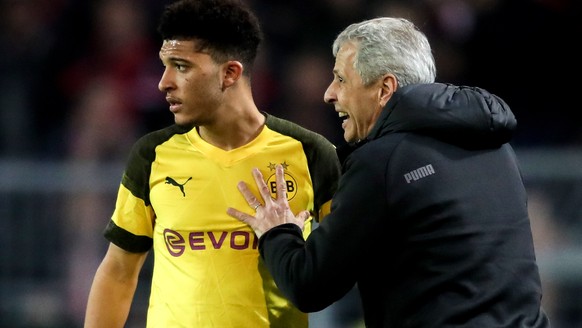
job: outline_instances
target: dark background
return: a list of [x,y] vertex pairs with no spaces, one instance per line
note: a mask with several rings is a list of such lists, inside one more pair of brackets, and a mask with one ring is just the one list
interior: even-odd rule
[[[142,134],[172,124],[173,118],[157,85],[163,69],[157,55],[161,42],[155,32],[158,16],[167,1],[157,0],[0,0],[0,194],[0,327],[80,327],[90,282],[107,244],[100,234],[113,210],[116,189],[130,145]],[[429,37],[437,64],[437,81],[482,87],[500,96],[509,104],[518,119],[518,129],[512,143],[525,162],[527,183],[531,191],[532,218],[547,296],[543,296],[557,328],[582,326],[579,294],[582,278],[576,256],[569,257],[579,246],[582,189],[579,156],[582,134],[579,96],[581,21],[580,1],[568,0],[412,0],[387,1],[343,0],[288,1],[248,0],[260,18],[266,38],[253,76],[253,90],[259,109],[293,120],[324,135],[337,145],[343,142],[341,126],[333,107],[323,103],[323,94],[332,78],[333,58],[330,47],[336,35],[349,24],[378,16],[403,16],[415,22]],[[357,299],[351,296],[325,313],[314,315],[316,327],[358,326]],[[143,326],[142,317],[147,299],[147,287],[140,287],[128,325]],[[143,275],[146,282],[149,272],[146,266]]]

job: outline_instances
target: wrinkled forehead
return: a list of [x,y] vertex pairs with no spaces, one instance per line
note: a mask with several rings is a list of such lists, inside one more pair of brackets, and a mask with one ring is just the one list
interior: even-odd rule
[[160,49],[160,56],[166,56],[179,54],[184,55],[194,55],[199,54],[206,55],[211,57],[215,60],[220,57],[218,53],[209,48],[207,43],[203,40],[197,39],[181,39],[170,39],[164,40]]
[[170,40],[164,40],[160,49],[159,53],[161,57],[168,57],[178,55],[186,56],[198,54],[211,55],[206,49],[202,49],[200,42],[196,40],[190,40],[172,39]]
[[188,62],[192,64],[196,63],[196,65],[213,65],[217,63],[210,54],[202,50],[200,50],[196,42],[191,40],[164,40],[159,51],[159,57],[162,62],[166,64],[179,61],[184,62]]
[[161,47],[160,52],[169,53],[175,52],[178,51],[194,51],[195,47],[195,45],[194,41],[190,40],[181,40],[173,39],[171,40],[164,40]]
[[351,66],[353,66],[353,64],[356,58],[357,52],[357,46],[355,43],[351,42],[347,42],[343,44],[342,44],[336,56],[336,64]]
[[164,40],[163,43],[163,47],[167,47],[171,48],[176,47],[181,44],[181,41],[177,40]]

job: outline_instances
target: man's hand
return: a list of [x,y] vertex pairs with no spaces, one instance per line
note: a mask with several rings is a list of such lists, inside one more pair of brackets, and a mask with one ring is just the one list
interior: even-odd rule
[[293,223],[299,226],[303,230],[305,220],[309,218],[310,214],[307,210],[301,211],[296,217],[292,212],[289,206],[287,198],[287,191],[284,176],[284,169],[279,163],[276,167],[276,176],[277,198],[273,199],[265,182],[262,173],[256,168],[252,169],[252,173],[264,204],[259,201],[244,182],[239,182],[237,186],[239,190],[251,207],[255,209],[255,216],[250,215],[233,208],[227,208],[227,214],[249,225],[254,231],[259,238],[266,232],[272,228],[287,223]]

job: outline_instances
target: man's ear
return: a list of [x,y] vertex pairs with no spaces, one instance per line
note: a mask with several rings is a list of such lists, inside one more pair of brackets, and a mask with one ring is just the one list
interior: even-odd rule
[[396,91],[398,83],[395,75],[389,73],[389,74],[384,75],[381,85],[379,93],[380,103],[381,107],[384,107],[395,91]]
[[225,63],[225,67],[223,83],[223,88],[227,88],[233,85],[236,81],[242,77],[243,71],[244,69],[242,64],[238,61],[229,61]]

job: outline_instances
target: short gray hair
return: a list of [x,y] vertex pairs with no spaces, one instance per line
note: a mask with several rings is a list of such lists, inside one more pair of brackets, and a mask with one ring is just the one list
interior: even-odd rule
[[391,73],[396,76],[399,86],[420,83],[431,83],[435,81],[436,75],[436,69],[434,59],[430,45],[425,35],[411,22],[403,18],[381,17],[352,24],[339,34],[333,43],[332,52],[335,57],[343,44],[352,41],[358,50],[354,64],[354,68],[360,75],[365,85],[372,83],[387,73]]

